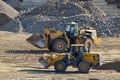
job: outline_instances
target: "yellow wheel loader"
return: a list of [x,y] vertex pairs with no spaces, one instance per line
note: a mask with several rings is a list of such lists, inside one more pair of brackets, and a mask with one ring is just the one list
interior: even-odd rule
[[[89,53],[84,52],[84,45],[78,44],[72,44],[71,47],[70,53],[56,54],[46,54],[39,59],[39,62],[46,68],[53,66],[54,66],[55,71],[58,72],[65,72],[65,70],[66,70],[68,66],[73,66],[73,68],[78,68],[79,72],[84,73],[88,73],[91,67],[95,68],[99,67],[101,63],[100,62],[100,55],[96,53],[90,52],[92,53],[87,54]],[[77,48],[77,53],[76,51]]]
[[81,29],[78,27],[78,23],[74,22],[71,22],[65,25],[65,30],[63,33],[62,31],[50,30],[49,28],[45,27],[44,30],[44,35],[36,34],[38,33],[34,34],[28,38],[26,40],[33,45],[39,48],[47,48],[51,51],[60,52],[65,52],[66,48],[68,50],[70,50],[70,45],[73,44],[84,44],[84,47],[85,51],[88,51],[88,47],[91,51],[93,44],[97,44],[101,41],[100,40],[97,36],[97,34],[96,30],[92,28],[86,29]]

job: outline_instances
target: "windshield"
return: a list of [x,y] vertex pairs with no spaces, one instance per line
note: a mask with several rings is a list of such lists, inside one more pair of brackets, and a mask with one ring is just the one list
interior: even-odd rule
[[70,25],[66,25],[66,31],[70,31]]
[[71,24],[71,28],[70,32],[73,33],[75,32],[75,25]]
[[83,47],[78,47],[80,48],[80,52],[83,52]]

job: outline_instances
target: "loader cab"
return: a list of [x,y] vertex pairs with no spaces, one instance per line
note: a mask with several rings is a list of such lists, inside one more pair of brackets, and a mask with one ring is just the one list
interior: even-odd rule
[[66,34],[69,36],[67,37],[76,36],[78,35],[78,23],[74,22],[69,22],[71,23],[66,24],[65,28],[66,30]]
[[85,52],[84,49],[84,45],[80,44],[72,44],[71,47],[70,53],[74,55],[74,53],[77,49],[79,52],[79,53],[83,54]]

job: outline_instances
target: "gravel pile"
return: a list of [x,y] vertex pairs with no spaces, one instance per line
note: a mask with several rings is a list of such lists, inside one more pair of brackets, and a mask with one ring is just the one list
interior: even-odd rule
[[14,19],[9,19],[9,20],[5,25],[1,26],[0,25],[0,30],[5,31],[15,32],[19,32],[20,28],[20,22]]
[[5,2],[18,11],[22,9],[21,8],[18,1],[20,0],[2,0]]
[[47,26],[51,28],[57,28],[55,29],[64,31],[64,24],[72,21],[76,21],[79,22],[79,26],[83,28],[87,28],[85,27],[90,26],[96,29],[98,33],[99,36],[107,36],[112,37],[112,36],[116,37],[120,36],[120,31],[119,33],[120,27],[120,18],[118,16],[114,17],[109,15],[105,16],[107,15],[93,3],[91,2],[77,2],[77,3],[66,0],[64,2],[64,0],[60,2],[60,0],[57,1],[53,0],[54,1],[49,1],[45,4],[40,7],[34,8],[34,9],[21,12],[22,14],[18,17],[22,23],[24,32],[27,32],[32,33],[37,32],[41,34],[43,33],[43,30],[44,26]]
[[[67,18],[51,18],[43,16],[42,17],[40,16],[35,16],[31,18],[30,17],[24,20],[22,20],[23,22],[22,21],[24,28],[23,26],[24,32],[27,32],[32,33],[37,32],[41,34],[43,34],[43,30],[44,26],[47,26],[51,28],[57,28],[55,29],[64,31],[64,24],[69,22],[72,21],[77,21],[79,22],[79,26],[83,28],[85,28],[90,25],[90,26],[94,27],[97,31],[99,36],[111,37],[115,36],[113,37],[119,37],[120,35],[120,31],[119,33],[120,27],[120,18],[114,17],[116,18],[107,18],[107,19],[105,18],[98,20],[92,18],[88,16],[82,16],[84,15],[80,16],[79,16]],[[43,19],[45,20],[42,20]]]
[[96,6],[94,3],[90,2],[79,2],[77,3],[69,1],[68,2],[65,0],[67,2],[59,2],[59,0],[55,2],[49,1],[45,4],[44,4],[40,7],[35,8],[31,10],[28,10],[28,12],[26,11],[23,15],[23,16],[27,16],[38,15],[38,14],[40,15],[47,16],[62,17],[67,17],[72,16],[79,15],[83,14],[88,15],[95,17],[101,17],[105,15],[103,11],[102,11],[97,7]]
[[57,16],[61,17],[66,16],[67,17],[68,16],[72,16],[76,15],[83,14],[85,13],[86,15],[86,11],[80,6],[74,5],[76,4],[70,3],[68,2],[64,4],[60,4],[57,2],[53,3],[48,3],[44,5],[43,5],[40,7],[34,9],[28,13],[25,14],[35,15],[40,14],[44,16],[50,16],[59,17]]
[[83,28],[90,26],[96,29],[98,33],[99,36],[116,37],[120,36],[120,31],[119,33],[120,27],[120,17],[116,16],[107,15],[93,3],[91,1],[85,2],[80,2],[77,0],[74,1],[70,0],[49,0],[48,2],[39,7],[33,8],[27,10],[21,11],[19,17],[18,15],[17,20],[21,21],[23,29],[24,32],[33,33],[37,32],[41,34],[43,34],[44,25],[45,26],[47,26],[51,28],[57,28],[55,29],[64,31],[64,27],[65,23],[72,22],[70,21],[75,21],[79,22],[79,26]]

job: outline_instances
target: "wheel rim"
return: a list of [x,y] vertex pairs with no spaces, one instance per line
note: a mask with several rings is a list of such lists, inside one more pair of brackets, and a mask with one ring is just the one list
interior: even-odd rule
[[84,64],[82,64],[81,67],[82,70],[86,70],[87,66]]
[[59,70],[63,69],[63,64],[58,64],[58,69],[61,69]]
[[63,49],[63,43],[59,42],[57,45],[57,47],[60,51],[61,50]]

